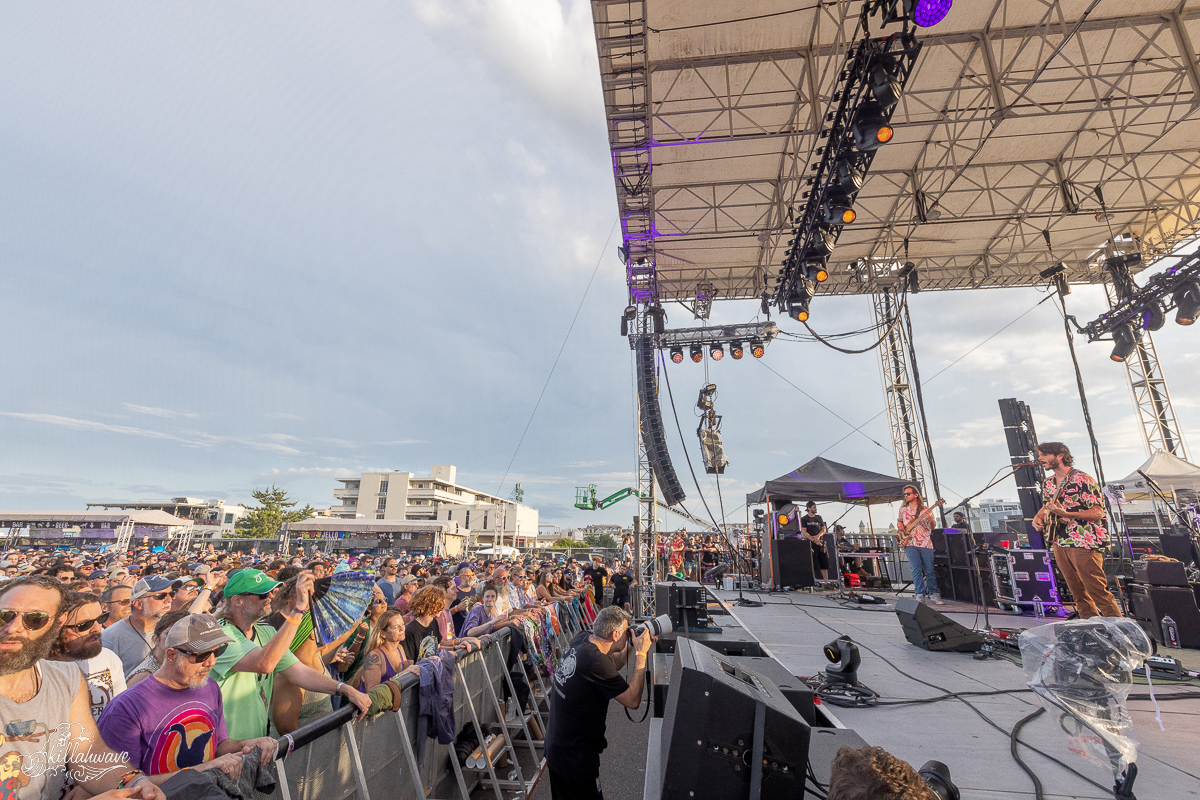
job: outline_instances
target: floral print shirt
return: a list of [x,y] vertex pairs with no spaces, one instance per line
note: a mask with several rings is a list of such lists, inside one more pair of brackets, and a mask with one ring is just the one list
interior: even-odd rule
[[[1091,549],[1105,549],[1109,543],[1105,519],[1094,521],[1073,519],[1065,520],[1047,515],[1046,520],[1054,519],[1057,523],[1052,542],[1046,543],[1069,547]],[[1079,470],[1073,470],[1067,476],[1059,502],[1069,512],[1076,512],[1103,506],[1102,492],[1096,480]],[[1042,484],[1043,501],[1049,502],[1058,490],[1058,479],[1052,473]]]
[[[928,549],[933,549],[931,534],[932,524],[930,516],[926,515],[910,532],[911,538],[906,546]],[[926,509],[917,510],[914,506],[904,504],[899,511],[899,520],[904,526],[908,526],[914,518]]]

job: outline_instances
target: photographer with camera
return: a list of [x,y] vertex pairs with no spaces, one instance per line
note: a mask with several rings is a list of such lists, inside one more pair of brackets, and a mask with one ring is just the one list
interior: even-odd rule
[[[638,709],[642,698],[648,654],[656,637],[645,627],[635,633],[630,630],[631,616],[618,606],[608,606],[599,611],[590,631],[583,631],[575,636],[561,658],[555,671],[545,743],[545,755],[550,774],[552,800],[603,800],[599,779],[600,754],[606,747],[605,732],[609,701],[613,699],[629,709]],[[632,653],[635,664],[631,682],[627,682],[618,672],[629,660]]]

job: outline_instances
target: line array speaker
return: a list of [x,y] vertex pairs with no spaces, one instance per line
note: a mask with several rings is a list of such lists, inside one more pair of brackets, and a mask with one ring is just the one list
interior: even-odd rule
[[654,362],[656,352],[650,337],[644,335],[638,338],[636,353],[638,390],[641,432],[652,471],[662,494],[661,500],[668,505],[678,504],[686,497],[670,459],[658,396],[657,375]]

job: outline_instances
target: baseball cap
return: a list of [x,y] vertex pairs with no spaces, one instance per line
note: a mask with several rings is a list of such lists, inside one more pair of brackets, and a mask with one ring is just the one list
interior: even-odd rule
[[170,629],[165,640],[165,648],[184,649],[192,653],[209,651],[233,642],[233,638],[227,635],[213,616],[205,614],[191,614],[181,619]]
[[227,598],[242,594],[264,595],[279,585],[279,582],[272,579],[260,570],[252,569],[240,569],[230,577],[225,586],[223,596]]
[[194,575],[198,576],[202,576],[207,575],[211,572],[211,568],[209,566],[201,564],[202,565],[195,566],[191,571]]
[[158,574],[151,574],[137,581],[134,586],[131,595],[131,599],[137,599],[149,594],[155,594],[166,590],[172,587],[176,583]]
[[420,580],[416,577],[411,575],[404,578],[400,581],[401,588],[411,583]]

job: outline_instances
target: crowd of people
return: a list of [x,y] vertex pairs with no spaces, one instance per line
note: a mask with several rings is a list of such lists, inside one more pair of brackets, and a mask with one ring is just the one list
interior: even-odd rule
[[[328,557],[313,550],[286,558],[273,554],[219,552],[211,546],[180,555],[138,547],[123,553],[16,548],[0,555],[0,767],[0,800],[83,800],[94,795],[109,800],[163,797],[158,787],[181,770],[218,771],[235,781],[250,759],[265,764],[275,756],[276,739],[348,702],[365,714],[371,706],[370,690],[405,673],[417,672],[420,660],[509,628],[509,666],[522,705],[529,702],[527,677],[535,662],[532,622],[548,618],[552,604],[592,594],[598,602],[628,608],[635,577],[619,560],[446,559],[411,556]],[[373,582],[372,597],[359,622],[333,642],[318,641],[310,607],[316,580],[342,572],[366,573]]]

